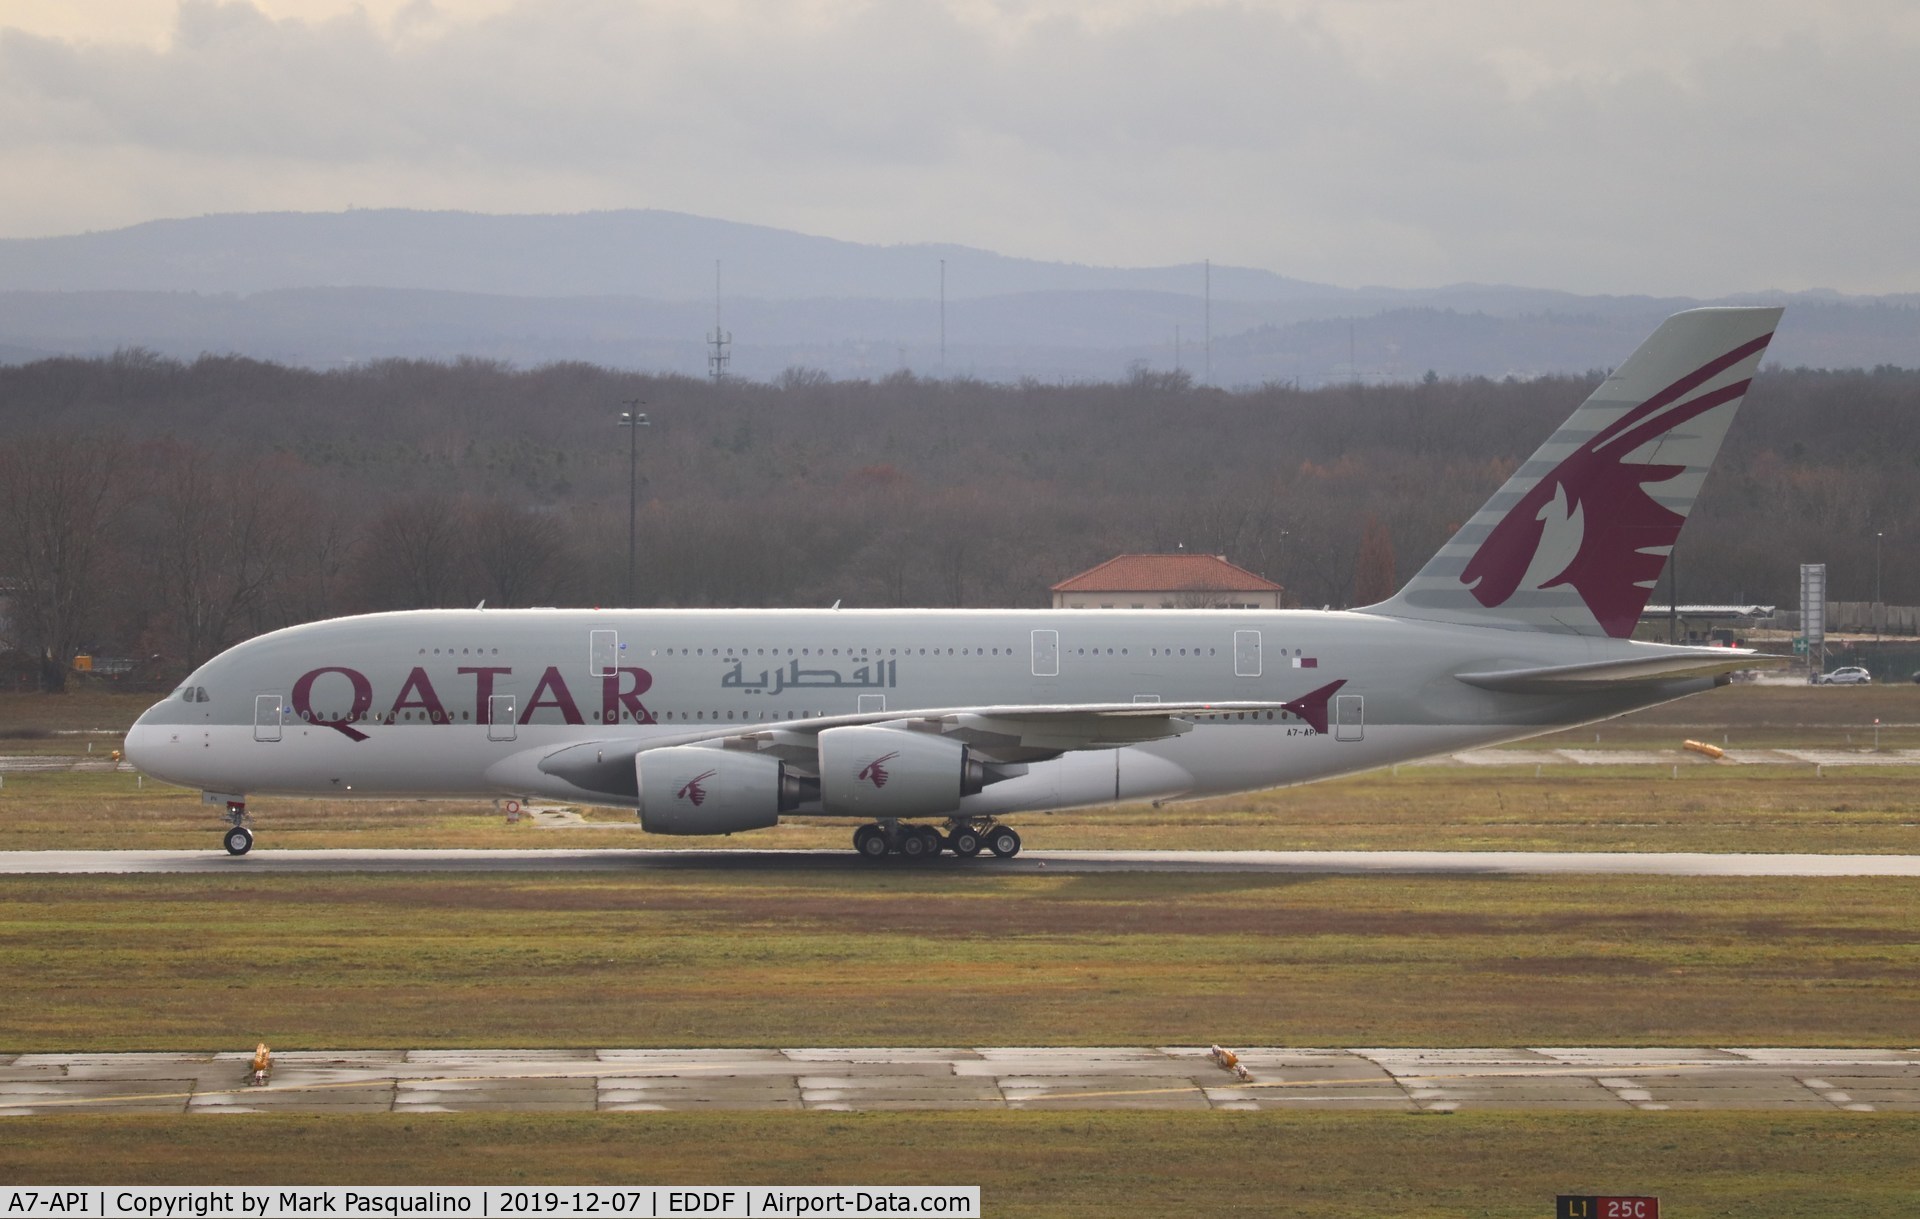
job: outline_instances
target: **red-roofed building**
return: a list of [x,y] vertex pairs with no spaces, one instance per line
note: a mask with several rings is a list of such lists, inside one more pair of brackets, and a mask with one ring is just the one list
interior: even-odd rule
[[1230,562],[1222,556],[1176,553],[1172,554],[1123,554],[1051,587],[1053,608],[1191,608],[1280,609],[1284,588]]

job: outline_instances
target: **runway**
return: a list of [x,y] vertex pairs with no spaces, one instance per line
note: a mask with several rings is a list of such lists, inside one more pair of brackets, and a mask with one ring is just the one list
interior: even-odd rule
[[1649,852],[1354,851],[1028,851],[1011,860],[941,858],[925,861],[863,859],[849,850],[573,849],[527,850],[278,850],[263,847],[239,858],[217,851],[0,851],[0,875],[149,874],[203,874],[549,872],[632,873],[675,870],[818,871],[858,873],[902,869],[990,874],[1121,872],[1431,875],[1636,875],[1758,877],[1920,876],[1920,855]]
[[1644,1111],[1725,1109],[1830,1112],[1920,1111],[1920,1049],[1612,1048],[1347,1049],[1270,1047],[1237,1049],[1244,1080],[1217,1065],[1206,1047],[986,1047],[867,1049],[342,1050],[277,1053],[267,1085],[246,1083],[251,1053],[0,1054],[0,1116],[97,1113],[402,1113],[758,1110],[1051,1109],[1317,1110],[1434,1113],[1481,1110]]

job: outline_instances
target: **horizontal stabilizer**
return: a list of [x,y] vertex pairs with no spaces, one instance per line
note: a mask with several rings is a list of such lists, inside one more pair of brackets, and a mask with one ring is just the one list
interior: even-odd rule
[[1715,677],[1738,671],[1780,667],[1792,662],[1789,658],[1740,649],[1717,648],[1675,651],[1663,655],[1626,657],[1612,660],[1564,665],[1456,674],[1458,680],[1484,689],[1516,693],[1577,693],[1655,684],[1691,678]]

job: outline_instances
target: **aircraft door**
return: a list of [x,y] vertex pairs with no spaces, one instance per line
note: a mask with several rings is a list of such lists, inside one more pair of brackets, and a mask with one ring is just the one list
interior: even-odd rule
[[602,677],[614,674],[618,661],[618,631],[609,629],[590,631],[590,675]]
[[1031,671],[1034,676],[1050,677],[1059,675],[1059,636],[1057,630],[1043,629],[1031,631]]
[[254,724],[254,739],[265,743],[282,740],[282,724],[284,716],[282,695],[276,693],[256,694]]
[[488,740],[493,741],[514,741],[517,734],[517,696],[510,694],[492,694],[488,701]]
[[1257,630],[1235,630],[1234,635],[1234,674],[1239,677],[1258,677],[1262,675],[1261,632]]
[[1364,696],[1356,694],[1340,694],[1335,697],[1335,736],[1337,741],[1361,741],[1364,735]]

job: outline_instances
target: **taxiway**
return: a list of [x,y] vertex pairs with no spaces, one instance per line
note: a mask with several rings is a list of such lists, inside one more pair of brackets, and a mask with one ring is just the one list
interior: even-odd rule
[[1559,1047],[1454,1049],[1240,1048],[1245,1080],[1218,1067],[1205,1047],[987,1047],[979,1048],[613,1049],[561,1050],[347,1050],[279,1053],[265,1086],[246,1083],[251,1053],[0,1054],[0,1116],[65,1113],[275,1113],[747,1110],[1053,1109],[1318,1109],[1445,1113],[1467,1109],[1920,1111],[1920,1049],[1645,1048]]
[[643,872],[652,870],[859,871],[893,868],[994,872],[1211,872],[1300,874],[1575,875],[1631,875],[1755,877],[1920,876],[1920,855],[1655,852],[1349,851],[1028,851],[1013,859],[866,860],[847,850],[606,849],[486,850],[261,849],[237,858],[216,850],[0,851],[0,875],[173,873],[178,874],[558,872]]

